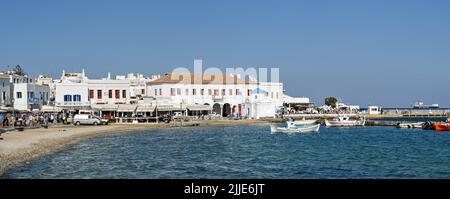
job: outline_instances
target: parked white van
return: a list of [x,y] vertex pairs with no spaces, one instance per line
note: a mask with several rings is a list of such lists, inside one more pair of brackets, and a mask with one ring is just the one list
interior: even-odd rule
[[75,125],[98,125],[102,124],[102,121],[97,117],[93,115],[82,114],[78,114],[74,116],[73,123]]

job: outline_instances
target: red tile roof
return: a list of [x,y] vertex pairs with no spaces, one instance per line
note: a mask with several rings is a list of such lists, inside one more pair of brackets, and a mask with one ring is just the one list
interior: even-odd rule
[[203,79],[201,74],[185,73],[187,74],[169,73],[158,79],[151,81],[147,83],[151,85],[162,84],[199,84],[201,81],[201,84],[256,84],[256,82],[247,80],[243,80],[236,77],[227,76],[227,75],[204,74],[203,75]]

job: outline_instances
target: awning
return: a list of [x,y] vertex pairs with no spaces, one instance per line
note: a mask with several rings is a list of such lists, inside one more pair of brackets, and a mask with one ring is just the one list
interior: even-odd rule
[[17,111],[19,110],[12,108],[14,107],[3,107],[3,105],[0,109],[0,112],[4,112],[2,113],[9,112]]
[[42,106],[41,111],[42,112],[55,113],[62,112],[63,110],[62,108],[53,106]]
[[127,105],[123,104],[122,106],[122,104],[118,106],[117,112],[135,112],[137,107],[137,105]]
[[151,106],[138,106],[136,110],[136,112],[154,112],[156,108],[157,107]]
[[90,107],[93,109],[103,111],[117,111],[119,106],[120,105],[110,104],[95,104]]
[[208,105],[188,105],[187,108],[190,111],[210,111],[213,109]]
[[157,106],[157,110],[160,111],[182,111],[186,109],[184,107],[168,106]]

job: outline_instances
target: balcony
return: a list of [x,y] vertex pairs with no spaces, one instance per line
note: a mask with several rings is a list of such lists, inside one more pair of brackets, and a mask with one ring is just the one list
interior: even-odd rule
[[58,102],[57,101],[56,106],[90,106],[90,103],[88,102]]

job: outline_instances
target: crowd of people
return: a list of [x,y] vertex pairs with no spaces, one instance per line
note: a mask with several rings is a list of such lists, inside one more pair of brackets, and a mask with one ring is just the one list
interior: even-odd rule
[[14,113],[16,114],[8,113],[2,113],[4,114],[0,114],[0,127],[18,127],[16,126],[25,127],[35,128],[42,127],[47,127],[50,125],[48,124],[53,124],[64,123],[64,114],[62,113]]

